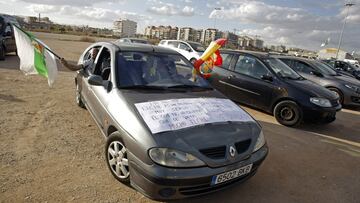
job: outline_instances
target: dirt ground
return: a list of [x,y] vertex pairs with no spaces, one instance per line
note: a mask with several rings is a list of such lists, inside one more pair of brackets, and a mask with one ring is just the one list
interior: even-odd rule
[[[26,76],[18,70],[19,64],[17,57],[8,55],[5,61],[0,61],[0,202],[153,202],[134,190],[116,181],[108,170],[104,159],[104,139],[88,112],[76,106],[74,99],[74,72],[61,72],[53,88],[48,87],[46,79],[39,76]],[[338,113],[336,121],[329,125],[304,124],[298,128],[289,128],[279,125],[272,116],[251,109],[244,108],[262,124],[270,150],[270,154],[256,175],[245,183],[209,195],[178,201],[179,202],[336,202],[360,202],[360,111],[345,109]],[[76,41],[78,36],[56,35],[37,33],[41,40],[62,56],[72,61],[77,61],[78,56],[89,43]]]

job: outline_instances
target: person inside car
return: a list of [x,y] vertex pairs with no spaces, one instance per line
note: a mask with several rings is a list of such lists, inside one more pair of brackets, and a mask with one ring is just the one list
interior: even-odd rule
[[79,65],[71,64],[66,60],[63,58],[61,58],[60,62],[61,62],[63,66],[64,66],[70,70],[75,71],[85,68],[88,68],[93,69],[94,63],[94,62],[99,51],[99,49],[97,48],[93,48],[91,51],[91,58],[88,59],[83,61],[83,64],[77,64]]

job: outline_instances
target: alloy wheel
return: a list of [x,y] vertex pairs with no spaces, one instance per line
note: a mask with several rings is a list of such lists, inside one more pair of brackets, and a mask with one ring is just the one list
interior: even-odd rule
[[112,171],[117,177],[121,179],[125,179],[129,177],[130,174],[127,156],[127,150],[123,144],[118,141],[114,141],[110,143],[110,144],[107,151],[108,157],[108,162],[110,167]]

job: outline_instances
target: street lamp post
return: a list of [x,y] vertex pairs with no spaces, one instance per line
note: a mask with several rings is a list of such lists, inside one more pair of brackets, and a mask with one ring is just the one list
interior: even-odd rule
[[343,35],[343,34],[347,20],[348,15],[349,13],[349,9],[350,7],[356,5],[353,3],[348,3],[344,5],[347,7],[346,15],[344,21],[344,22],[340,36],[338,47],[336,55],[336,59],[338,59],[339,49],[340,51]]
[[[217,16],[214,15],[214,29],[216,29],[216,24]],[[217,14],[217,10],[218,11],[222,9],[219,7],[215,7],[217,8],[214,8],[215,13]]]

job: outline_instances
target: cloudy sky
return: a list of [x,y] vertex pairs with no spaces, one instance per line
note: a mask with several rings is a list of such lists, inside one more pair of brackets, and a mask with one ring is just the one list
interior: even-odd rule
[[[235,31],[239,34],[257,35],[264,39],[266,44],[283,44],[289,47],[294,46],[314,50],[320,49],[320,43],[330,36],[331,40],[328,47],[336,47],[338,42],[343,22],[346,15],[344,4],[350,2],[357,4],[350,9],[343,41],[343,48],[349,52],[356,51],[360,54],[360,0],[261,0],[188,0],[93,0],[0,0],[0,13],[5,13],[19,15],[36,15],[40,12],[44,16],[48,16],[54,22],[67,24],[86,25],[111,28],[114,20],[120,18],[127,18],[138,22],[138,32],[143,33],[146,25],[167,25],[185,27],[204,28],[215,27],[224,31]],[[213,10],[217,7],[221,10]]]

